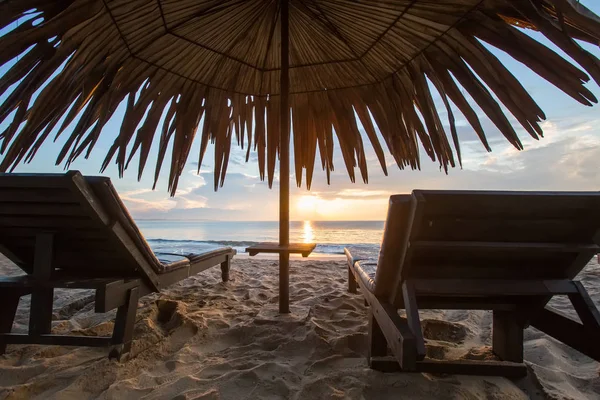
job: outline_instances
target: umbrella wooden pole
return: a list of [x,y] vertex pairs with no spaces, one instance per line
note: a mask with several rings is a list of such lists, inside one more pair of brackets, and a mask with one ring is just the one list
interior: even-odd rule
[[279,230],[279,239],[280,245],[284,250],[280,252],[279,279],[279,313],[289,313],[289,252],[286,251],[289,244],[289,183],[290,177],[289,152],[290,130],[289,95],[289,7],[288,0],[281,0],[281,74],[280,85],[281,89],[280,104],[280,188],[279,219],[280,223]]

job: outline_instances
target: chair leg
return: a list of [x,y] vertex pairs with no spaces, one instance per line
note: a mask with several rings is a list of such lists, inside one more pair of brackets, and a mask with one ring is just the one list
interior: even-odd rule
[[367,358],[369,366],[372,366],[371,361],[373,357],[385,357],[387,354],[388,344],[383,332],[373,313],[372,307],[370,308],[368,314],[369,327],[368,334],[368,351]]
[[597,344],[597,338],[600,337],[600,328],[589,325],[585,325],[574,320],[560,311],[548,306],[543,309],[535,313],[532,318],[531,325],[537,329],[551,336],[585,355],[600,362],[600,348]]
[[[32,291],[31,299],[29,327],[29,335],[51,334],[52,312],[54,288],[38,288]],[[44,280],[50,279],[53,269],[54,238],[53,234],[47,233],[41,233],[36,236],[34,255],[33,275],[35,279]]]
[[44,288],[40,289],[36,289],[32,292],[31,297],[29,328],[29,335],[51,334],[53,300],[54,292],[53,288]]
[[523,344],[524,322],[520,316],[515,312],[507,311],[493,310],[493,323],[492,344],[493,352],[505,361],[523,363]]
[[352,271],[350,267],[348,265],[348,291],[351,293],[357,293],[357,283],[354,276]]
[[5,354],[7,345],[2,334],[11,332],[12,327],[16,313],[20,297],[19,293],[13,290],[4,290],[0,295],[0,304],[2,304],[2,310],[0,313],[0,355]]
[[382,356],[387,355],[387,349],[388,345],[400,368],[405,371],[416,371],[417,349],[415,337],[406,320],[400,317],[395,306],[386,302],[382,302],[374,295],[367,291],[365,291],[369,299],[370,306],[369,347],[369,365],[375,369],[379,369],[378,366],[383,366],[382,372],[390,370],[379,362]]
[[577,289],[578,293],[569,295],[569,298],[583,325],[597,331],[600,331],[600,313],[584,287],[579,281],[573,282]]
[[229,281],[229,277],[230,267],[231,262],[229,257],[227,257],[227,260],[222,263],[221,264],[222,279],[224,283],[225,282]]
[[116,346],[109,354],[109,358],[115,358],[120,361],[130,352],[133,337],[133,333],[139,297],[139,289],[136,287],[129,290],[128,295],[128,301],[123,305],[118,308],[112,338],[112,344]]
[[405,281],[402,286],[402,292],[404,304],[406,312],[407,323],[415,338],[417,356],[417,360],[421,361],[425,358],[426,352],[420,319],[416,296],[413,286],[409,281]]

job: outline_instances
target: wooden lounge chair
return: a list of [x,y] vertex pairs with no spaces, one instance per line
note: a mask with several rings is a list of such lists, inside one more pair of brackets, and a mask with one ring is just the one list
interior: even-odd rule
[[[0,355],[5,352],[7,344],[36,344],[90,346],[113,346],[110,356],[120,358],[130,351],[138,299],[214,266],[221,265],[223,281],[228,281],[230,262],[236,251],[230,248],[223,248],[203,254],[181,256],[169,255],[156,257],[139,231],[108,178],[98,177],[83,177],[77,170],[63,174],[0,174],[0,251],[27,274],[16,277],[0,277]],[[51,334],[53,295],[54,288],[95,289],[95,312],[104,313],[117,308],[113,337],[63,336]],[[20,296],[32,294],[28,334],[10,333]]]
[[[598,251],[600,220],[600,193],[435,191],[415,191],[410,195],[396,195],[391,198],[378,260],[361,259],[360,255],[346,249],[349,272],[349,291],[355,293],[358,284],[369,305],[369,363],[372,368],[387,371],[395,370],[518,377],[526,374],[523,358],[523,329],[531,325],[596,360],[600,360],[600,315],[581,283],[573,279]],[[493,310],[493,352],[503,361],[438,361],[426,358],[426,349],[419,316],[419,309],[466,309]],[[582,322],[573,320],[547,305],[553,295],[567,295]],[[406,319],[399,316],[398,309],[406,310]],[[389,347],[393,357],[387,357]]]

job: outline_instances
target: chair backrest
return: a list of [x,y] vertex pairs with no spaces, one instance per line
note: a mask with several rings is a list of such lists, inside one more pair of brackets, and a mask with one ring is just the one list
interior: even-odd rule
[[384,231],[378,260],[375,281],[375,294],[378,296],[387,297],[395,290],[397,276],[402,266],[402,261],[406,253],[408,247],[407,243],[410,233],[413,208],[413,199],[411,195],[394,195],[390,197],[387,216],[384,227]]
[[93,277],[143,277],[156,289],[158,281],[157,276],[162,266],[154,255],[120,200],[108,178],[96,177],[85,178],[77,171],[71,171],[65,174],[0,174],[0,251],[28,273],[32,273],[36,236],[41,233],[52,233],[54,237],[53,264],[56,271],[70,276]]
[[411,278],[434,279],[458,278],[463,279],[560,279],[575,277],[598,250],[600,222],[600,192],[514,192],[492,191],[430,191],[414,190],[411,196],[392,196],[376,279],[376,290],[382,296],[394,296],[403,281]]

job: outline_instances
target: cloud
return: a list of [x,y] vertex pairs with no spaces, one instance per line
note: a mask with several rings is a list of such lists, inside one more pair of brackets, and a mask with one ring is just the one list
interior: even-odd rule
[[176,196],[180,198],[194,192],[196,190],[207,185],[205,178],[201,175],[211,172],[201,170],[199,174],[196,170],[187,170],[187,179],[179,185]]
[[175,197],[169,197],[168,194],[156,192],[149,189],[137,189],[121,193],[121,197],[127,206],[131,213],[135,216],[150,214],[160,215],[174,209],[180,209],[185,210],[205,207],[208,201],[207,197],[197,194],[196,191],[206,185],[206,181],[202,175],[197,174],[195,170],[190,170],[182,176],[180,185]]
[[121,198],[125,204],[130,213],[134,215],[141,213],[146,213],[150,212],[155,213],[162,213],[167,211],[175,207],[176,203],[169,199],[165,199],[157,201],[153,200],[148,200],[140,198],[131,197],[121,193]]
[[192,207],[188,208],[176,207],[165,211],[158,213],[148,209],[142,210],[138,210],[133,216],[137,219],[155,219],[178,220],[199,220],[222,221],[230,220],[234,221],[249,220],[264,220],[264,218],[252,218],[253,214],[247,210],[227,208],[203,207]]
[[137,189],[121,193],[121,197],[131,197],[144,194],[152,192],[152,190],[148,188],[139,188],[141,189]]
[[347,188],[349,189],[344,189],[338,192],[337,191],[337,196],[341,198],[363,198],[384,197],[388,197],[392,194],[386,190],[373,190],[353,189]]
[[205,208],[208,200],[205,196],[196,196],[192,199],[185,197],[179,197],[176,201],[176,207],[174,208],[188,209]]
[[[197,169],[199,163],[197,162],[189,162],[185,165],[188,165],[196,168]],[[210,166],[203,162],[201,166],[203,168],[210,168]]]

